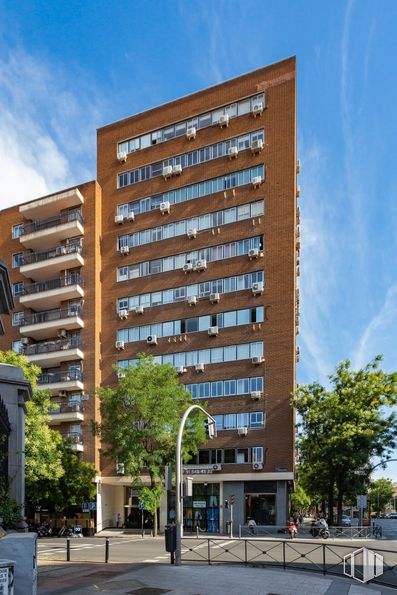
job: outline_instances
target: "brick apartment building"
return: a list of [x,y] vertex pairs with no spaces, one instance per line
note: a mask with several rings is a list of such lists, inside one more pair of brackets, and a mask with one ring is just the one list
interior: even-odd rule
[[[151,353],[159,362],[172,364],[195,398],[206,400],[218,424],[218,437],[202,448],[196,460],[188,463],[186,471],[194,477],[193,498],[185,502],[185,523],[188,528],[198,516],[202,528],[211,532],[223,531],[230,514],[221,504],[233,494],[235,525],[253,516],[258,523],[284,524],[288,505],[288,493],[293,480],[294,420],[289,398],[295,386],[296,339],[299,300],[296,285],[299,245],[296,173],[295,58],[291,58],[98,129],[97,140],[97,180],[1,211],[0,253],[9,265],[16,307],[0,343],[0,348],[21,350],[42,368],[41,385],[51,389],[55,403],[50,421],[74,441],[74,447],[84,459],[94,463],[97,470],[97,527],[112,525],[117,512],[135,519],[138,503],[129,480],[114,463],[100,456],[98,439],[92,436],[90,420],[99,420],[99,407],[94,392],[98,385],[115,385],[124,366],[133,365],[138,352]],[[167,503],[161,507],[161,525],[167,520]]]

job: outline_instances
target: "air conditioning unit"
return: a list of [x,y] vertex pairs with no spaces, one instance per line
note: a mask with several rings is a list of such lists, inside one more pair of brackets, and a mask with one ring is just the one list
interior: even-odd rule
[[160,203],[159,207],[161,214],[171,213],[170,212],[170,203],[169,201],[165,201]]
[[89,399],[89,394],[81,394],[81,401],[88,401]]
[[128,255],[130,251],[130,250],[129,246],[122,246],[120,249],[120,254],[124,255]]
[[60,245],[62,246],[58,246],[56,250],[57,254],[62,255],[66,255],[67,253],[67,249],[66,245]]
[[237,158],[239,152],[237,146],[230,146],[228,150],[228,155],[229,159],[236,158]]
[[162,172],[163,178],[166,179],[167,179],[171,177],[173,173],[173,169],[172,166],[164,166]]
[[251,150],[252,154],[255,154],[260,152],[263,150],[264,144],[262,139],[256,139],[258,140],[254,140],[251,145]]
[[66,397],[67,395],[67,391],[64,390],[60,390],[58,394],[59,394],[59,397]]
[[193,239],[196,238],[197,234],[197,229],[195,228],[191,228],[187,230],[187,236],[189,239]]
[[262,282],[254,282],[252,285],[252,291],[253,295],[260,295],[263,293],[264,289],[264,283]]
[[125,151],[119,151],[117,154],[117,158],[120,164],[126,162],[127,158],[127,152]]
[[222,469],[222,465],[220,464],[213,464],[212,466],[212,470],[215,471],[221,471]]
[[135,220],[135,216],[134,211],[133,213],[132,211],[127,214],[126,219],[129,222],[133,222]]
[[149,335],[146,340],[147,344],[150,345],[157,345],[157,336],[155,335]]
[[61,344],[60,347],[61,350],[67,350],[71,348],[71,346],[69,342],[68,340],[68,342]]
[[124,350],[125,349],[125,345],[124,341],[116,341],[115,344],[116,349],[120,350]]
[[252,184],[254,188],[258,188],[261,184],[262,182],[262,177],[260,176],[256,176],[252,178]]
[[259,391],[252,391],[250,394],[251,399],[254,400],[260,400],[262,396],[262,393]]
[[182,165],[180,164],[176,164],[175,166],[174,164],[172,171],[173,175],[180,175],[182,172]]
[[248,251],[248,256],[250,260],[254,259],[255,258],[259,258],[260,252],[259,248],[253,248]]
[[219,334],[219,330],[218,326],[210,326],[208,330],[208,335],[211,336],[217,336]]
[[252,358],[252,362],[254,365],[258,365],[264,362],[264,357],[262,356],[255,356]]
[[246,427],[239,427],[237,431],[239,436],[247,436],[248,432],[248,428]]
[[21,340],[21,344],[25,346],[29,345],[29,338],[27,337],[22,337]]
[[140,305],[139,305],[135,307],[135,313],[139,315],[142,315],[144,312],[144,306]]
[[116,466],[116,474],[119,475],[124,475],[125,471],[125,465],[122,463],[117,463]]
[[124,216],[122,215],[116,215],[114,218],[114,222],[117,224],[123,224],[124,222]]
[[185,367],[183,366],[178,366],[176,367],[176,371],[178,374],[182,374],[186,372],[187,371]]
[[296,163],[296,173],[299,174],[300,174],[300,160],[298,159]]
[[182,268],[182,269],[185,274],[192,271],[193,269],[193,263],[189,262],[190,263],[186,263]]
[[125,377],[125,372],[124,372],[120,370],[118,370],[117,373],[117,377],[120,381],[120,379],[124,379]]
[[57,334],[59,338],[66,338],[67,336],[67,330],[62,328],[60,330],[59,328]]
[[213,303],[218,303],[220,300],[220,293],[211,293],[209,297],[210,302]]
[[197,296],[190,296],[187,300],[187,301],[190,307],[191,306],[196,305],[197,303]]
[[253,463],[252,466],[253,470],[258,471],[258,470],[262,470],[263,468],[263,463],[257,462],[255,463]]
[[204,372],[205,367],[204,363],[198,363],[196,364],[195,365],[195,371],[198,372]]
[[252,108],[252,113],[254,117],[260,116],[263,112],[264,106],[262,102],[257,102],[259,103],[255,103]]
[[207,269],[207,261],[204,259],[200,260],[195,261],[194,270],[199,271],[203,271]]
[[298,198],[300,195],[300,186],[298,185],[296,189],[296,197]]
[[129,314],[127,309],[122,309],[118,311],[118,317],[121,319],[127,319]]
[[230,116],[227,114],[225,115],[221,115],[218,122],[219,127],[228,127],[229,125]]
[[196,138],[196,132],[197,134],[196,127],[189,127],[186,132],[186,136],[188,140],[191,140]]

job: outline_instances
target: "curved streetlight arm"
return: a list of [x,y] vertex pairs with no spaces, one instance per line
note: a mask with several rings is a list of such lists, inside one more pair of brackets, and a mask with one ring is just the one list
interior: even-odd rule
[[181,482],[182,476],[182,439],[184,427],[187,419],[191,412],[195,409],[201,410],[207,417],[213,427],[213,437],[216,437],[216,421],[204,408],[199,405],[191,405],[185,412],[181,421],[178,433],[176,449],[176,540],[175,563],[177,565],[181,565],[181,550],[182,528],[182,510],[183,508]]

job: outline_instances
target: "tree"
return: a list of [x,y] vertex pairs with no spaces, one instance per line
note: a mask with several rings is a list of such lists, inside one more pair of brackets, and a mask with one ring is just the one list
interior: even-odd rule
[[[160,365],[155,363],[153,358],[140,353],[137,366],[122,369],[124,377],[119,382],[116,388],[98,388],[102,422],[94,426],[94,431],[99,434],[106,447],[103,453],[109,456],[117,463],[124,465],[125,473],[130,476],[154,518],[154,536],[157,532],[157,511],[164,489],[164,467],[173,463],[175,458],[176,439],[182,414],[192,403],[191,395],[180,382],[172,365]],[[203,414],[198,414],[189,419],[184,438],[184,458],[188,458],[188,453],[197,452],[197,445],[206,440]],[[145,489],[145,477],[149,480],[150,490]]]
[[[31,363],[27,357],[10,351],[0,353],[0,363],[4,363],[19,366],[23,371],[26,379],[31,383],[33,390],[33,399],[26,403],[25,434],[25,479],[26,501],[33,505],[45,506],[52,510],[62,512],[71,506],[95,498],[95,486],[93,482],[95,474],[95,469],[93,465],[80,461],[78,455],[72,451],[69,444],[63,440],[58,431],[52,429],[49,425],[50,392],[37,389],[37,378],[40,371],[39,367]],[[0,507],[2,501],[0,491]]]
[[376,510],[378,513],[384,510],[387,505],[392,501],[394,490],[393,482],[391,480],[384,478],[380,478],[373,482],[370,489],[369,496],[372,510]]
[[382,356],[378,356],[363,368],[357,371],[351,369],[349,360],[342,361],[330,377],[331,389],[327,390],[317,383],[299,386],[294,395],[293,403],[300,417],[298,442],[299,460],[311,476],[314,490],[328,497],[331,518],[335,494],[337,501],[338,523],[341,524],[343,497],[364,492],[369,480],[370,462],[372,457],[390,458],[392,450],[396,446],[397,430],[396,414],[387,409],[397,403],[397,373],[388,374],[381,369]]
[[291,495],[291,513],[302,513],[308,511],[312,503],[312,499],[306,492],[302,486],[298,481],[295,486],[295,490]]

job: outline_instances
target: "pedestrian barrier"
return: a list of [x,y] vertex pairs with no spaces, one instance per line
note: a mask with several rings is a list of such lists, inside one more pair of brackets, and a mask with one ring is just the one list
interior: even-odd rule
[[[337,544],[326,541],[319,542],[281,539],[241,538],[232,539],[224,538],[204,538],[182,537],[182,563],[231,564],[243,564],[247,566],[269,566],[281,569],[301,570],[341,576],[345,576],[345,557],[356,553],[362,549],[352,544]],[[370,581],[379,585],[397,588],[397,551],[371,547],[371,552],[383,558],[383,574]]]
[[[254,526],[244,525],[239,525],[239,537],[271,537],[276,538],[284,534],[288,539],[289,537],[288,525],[279,526],[271,525],[258,525]],[[368,539],[374,537],[373,528],[367,526],[363,527],[345,527],[329,526],[330,538],[337,539]],[[313,539],[317,536],[312,534],[310,525],[297,525],[298,537],[306,539],[307,538]]]

